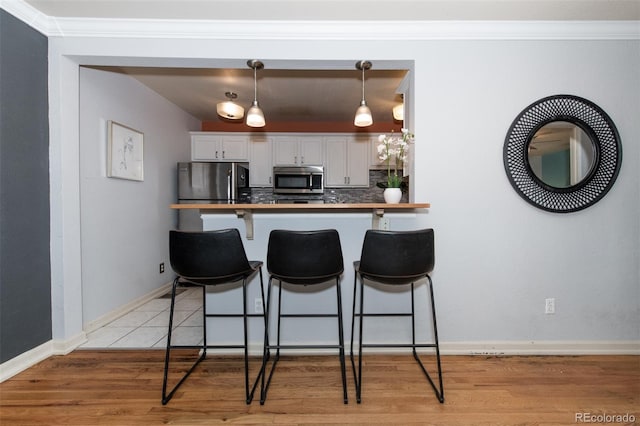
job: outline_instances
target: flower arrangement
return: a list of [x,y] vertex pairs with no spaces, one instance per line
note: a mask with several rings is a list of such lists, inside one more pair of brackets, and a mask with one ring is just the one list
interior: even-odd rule
[[[405,128],[401,128],[401,135],[397,135],[391,132],[391,135],[381,134],[378,138],[379,143],[377,147],[379,159],[386,162],[387,168],[387,185],[381,184],[377,186],[388,188],[400,188],[402,183],[402,174],[398,175],[398,170],[406,159],[409,148],[409,144],[414,141],[414,135]],[[391,167],[393,159],[393,169]]]

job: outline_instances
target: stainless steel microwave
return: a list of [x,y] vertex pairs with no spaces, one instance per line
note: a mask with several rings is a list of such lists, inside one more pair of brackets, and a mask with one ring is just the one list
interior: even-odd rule
[[323,166],[306,166],[290,167],[273,167],[273,192],[281,194],[322,194],[324,191],[324,170]]

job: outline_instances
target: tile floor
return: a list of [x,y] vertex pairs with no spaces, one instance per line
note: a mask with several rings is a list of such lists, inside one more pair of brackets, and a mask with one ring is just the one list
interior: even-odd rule
[[[170,292],[143,305],[113,321],[105,326],[88,334],[88,340],[81,348],[93,349],[116,348],[166,348],[167,329],[169,320]],[[201,290],[198,286],[193,288],[179,289],[180,293],[176,297],[176,303],[174,313],[174,323],[172,340],[175,344],[196,345],[202,341],[202,301]]]

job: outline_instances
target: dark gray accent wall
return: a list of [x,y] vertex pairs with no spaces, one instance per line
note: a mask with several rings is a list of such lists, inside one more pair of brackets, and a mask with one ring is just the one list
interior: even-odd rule
[[4,362],[50,340],[52,336],[51,299],[49,170],[48,84],[48,41],[46,37],[5,11],[0,9],[0,362]]

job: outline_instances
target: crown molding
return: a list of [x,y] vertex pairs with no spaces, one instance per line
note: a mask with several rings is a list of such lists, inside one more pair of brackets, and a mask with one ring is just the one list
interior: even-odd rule
[[625,21],[309,21],[189,20],[77,18],[58,18],[45,15],[22,0],[0,0],[0,6],[38,31],[49,37],[82,38],[96,37],[115,38],[253,40],[389,40],[394,41],[409,40],[640,40],[640,21],[635,20]]

